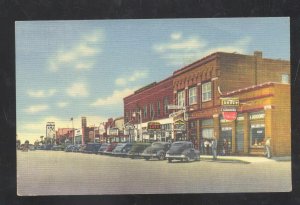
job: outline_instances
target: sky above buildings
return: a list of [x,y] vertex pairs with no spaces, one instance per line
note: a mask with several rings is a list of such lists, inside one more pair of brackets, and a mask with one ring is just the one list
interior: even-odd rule
[[289,18],[226,18],[222,19],[171,19],[149,20],[95,20],[61,21],[20,21],[15,23],[16,39],[16,92],[17,136],[23,142],[27,139],[32,142],[42,136],[46,136],[46,122],[55,122],[56,127],[72,128],[71,116],[74,120],[74,128],[80,128],[81,116],[87,117],[87,125],[97,125],[111,117],[115,118],[123,115],[123,97],[131,94],[136,90],[152,82],[161,80],[171,75],[176,70],[216,51],[233,52],[252,55],[254,51],[258,50],[262,51],[265,58],[284,59],[289,60],[290,56]]

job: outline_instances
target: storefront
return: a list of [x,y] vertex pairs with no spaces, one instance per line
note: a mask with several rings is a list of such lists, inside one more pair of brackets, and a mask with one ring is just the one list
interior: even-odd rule
[[265,115],[264,110],[261,111],[249,113],[250,129],[250,137],[249,141],[250,145],[250,154],[261,153],[261,155],[264,151],[265,130]]
[[224,120],[226,119],[221,118],[220,122],[221,126],[221,133],[219,138],[218,149],[218,153],[221,155],[230,155],[232,151],[233,132],[232,121]]

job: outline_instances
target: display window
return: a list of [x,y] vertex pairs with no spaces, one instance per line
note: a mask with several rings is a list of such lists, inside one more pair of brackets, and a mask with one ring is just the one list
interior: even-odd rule
[[264,148],[263,143],[265,136],[265,125],[263,124],[253,124],[251,125],[250,134],[250,147],[255,148]]

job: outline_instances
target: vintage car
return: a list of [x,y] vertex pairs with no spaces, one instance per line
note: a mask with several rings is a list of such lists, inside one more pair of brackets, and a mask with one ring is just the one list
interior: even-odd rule
[[97,154],[98,151],[101,145],[100,143],[88,143],[83,151],[83,153],[88,153]]
[[134,158],[138,158],[142,156],[141,155],[146,148],[152,145],[150,144],[152,143],[134,143],[132,147],[128,153],[127,154],[128,157],[134,159]]
[[111,143],[104,143],[102,144],[101,144],[100,148],[98,150],[98,154],[104,154],[104,152],[110,144]]
[[117,144],[118,143],[113,143],[109,144],[103,152],[103,154],[110,155],[112,154],[112,151],[116,148]]
[[166,158],[167,158],[169,163],[171,163],[173,159],[174,160],[178,160],[182,161],[184,160],[188,162],[194,160],[199,161],[200,159],[200,153],[198,149],[197,151],[194,147],[193,143],[188,141],[179,141],[172,143],[172,144],[169,150],[166,154]]
[[129,152],[132,147],[132,143],[118,143],[115,149],[112,151],[112,155],[115,156],[122,156],[122,157],[126,156],[128,152]]
[[165,158],[166,153],[170,148],[171,144],[168,142],[153,142],[151,146],[146,148],[141,155],[144,159],[149,160],[151,158],[157,158],[159,160],[164,160]]

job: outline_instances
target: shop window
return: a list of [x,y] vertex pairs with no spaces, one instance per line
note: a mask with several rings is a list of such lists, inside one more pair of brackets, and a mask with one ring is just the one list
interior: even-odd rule
[[186,105],[185,104],[185,93],[184,95],[185,91],[183,90],[178,92],[177,93],[177,105],[182,106]]
[[164,113],[167,114],[168,114],[168,106],[169,102],[168,101],[168,97],[166,97],[168,96],[164,97]]
[[150,118],[153,119],[154,117],[154,111],[153,104],[149,104],[150,114]]
[[250,146],[253,148],[263,148],[263,143],[265,136],[265,128],[264,124],[253,124],[251,125],[250,136]]
[[189,105],[192,105],[197,103],[197,102],[196,87],[193,87],[189,88]]
[[146,117],[147,119],[147,105],[145,105],[144,108],[143,112],[144,111],[143,113],[145,114],[143,114],[145,119]]
[[158,101],[157,104],[157,116],[160,116],[160,101]]
[[288,84],[289,82],[289,75],[287,74],[282,74],[281,78],[282,76],[281,82],[285,84]]
[[202,84],[202,100],[203,102],[210,101],[211,99],[211,82],[207,82],[207,83]]
[[213,128],[204,128],[206,129],[202,129],[202,137],[205,139],[212,139],[213,137],[213,132],[214,132]]
[[213,119],[205,119],[204,121],[203,119],[201,123],[202,127],[207,126],[213,126]]

